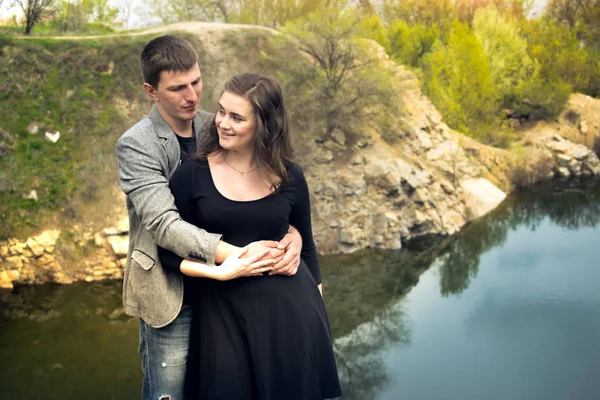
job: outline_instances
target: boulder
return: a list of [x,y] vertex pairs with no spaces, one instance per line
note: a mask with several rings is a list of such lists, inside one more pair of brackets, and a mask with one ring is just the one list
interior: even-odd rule
[[488,180],[484,178],[470,178],[462,181],[460,185],[463,191],[463,200],[468,210],[470,210],[469,217],[470,221],[476,219],[486,214],[498,206],[506,197],[506,193],[498,188]]

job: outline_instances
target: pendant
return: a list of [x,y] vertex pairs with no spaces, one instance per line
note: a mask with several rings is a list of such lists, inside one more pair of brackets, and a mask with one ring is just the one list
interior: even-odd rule
[[242,178],[245,177],[245,173],[240,173]]

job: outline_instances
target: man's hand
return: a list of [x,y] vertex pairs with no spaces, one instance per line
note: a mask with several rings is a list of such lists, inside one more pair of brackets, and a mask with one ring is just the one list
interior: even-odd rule
[[275,262],[279,262],[283,258],[285,251],[283,248],[278,248],[278,242],[274,241],[267,240],[263,240],[250,243],[247,247],[247,251],[242,258],[253,256],[255,254],[268,250],[259,260],[275,260]]
[[281,260],[274,266],[273,270],[269,272],[269,275],[278,274],[292,276],[296,274],[300,263],[300,255],[302,247],[302,239],[298,231],[294,227],[290,226],[290,231],[279,242],[276,249],[285,250],[285,254]]

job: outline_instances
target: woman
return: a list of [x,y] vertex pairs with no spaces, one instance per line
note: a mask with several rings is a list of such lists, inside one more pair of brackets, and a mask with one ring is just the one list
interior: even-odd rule
[[171,179],[171,188],[182,218],[212,232],[222,232],[224,241],[239,246],[258,240],[279,240],[286,234],[290,223],[298,229],[303,239],[302,263],[293,277],[269,274],[274,262],[260,260],[261,254],[244,259],[245,248],[231,256],[220,266],[212,267],[178,257],[165,251],[161,251],[161,260],[172,267],[175,262],[185,275],[202,278],[194,280],[194,317],[191,329],[187,384],[188,398],[207,400],[213,399],[310,400],[339,397],[341,393],[327,317],[321,295],[322,291],[320,269],[312,233],[308,187],[301,168],[291,161],[292,155],[287,118],[281,91],[276,81],[262,75],[249,73],[233,77],[226,85],[210,132],[195,158],[182,165]]

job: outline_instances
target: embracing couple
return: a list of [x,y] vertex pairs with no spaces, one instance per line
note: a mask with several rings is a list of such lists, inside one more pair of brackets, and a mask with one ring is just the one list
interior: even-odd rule
[[261,74],[247,73],[232,78],[226,83],[215,115],[198,109],[203,83],[196,52],[188,42],[178,37],[167,35],[151,40],[142,51],[141,60],[145,91],[155,102],[153,110],[119,139],[117,148],[120,182],[127,199],[130,227],[130,241],[124,281],[123,300],[127,313],[140,318],[140,354],[144,376],[142,399],[311,400],[339,397],[341,393],[328,320],[322,297],[321,274],[311,227],[309,192],[302,168],[293,162],[288,120],[280,87],[276,81]]

